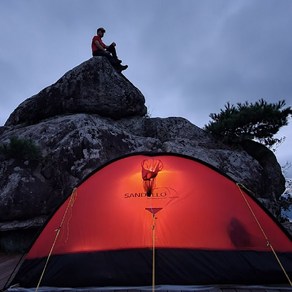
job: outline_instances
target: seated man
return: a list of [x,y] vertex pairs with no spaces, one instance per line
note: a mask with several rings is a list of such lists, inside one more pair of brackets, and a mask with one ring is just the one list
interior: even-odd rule
[[120,72],[128,68],[128,66],[126,65],[121,65],[122,61],[118,59],[115,47],[116,45],[114,42],[110,45],[108,46],[103,43],[102,38],[104,36],[105,30],[103,27],[97,29],[97,35],[93,37],[91,46],[92,48],[92,55],[95,56],[104,56],[108,58],[110,62],[116,70]]

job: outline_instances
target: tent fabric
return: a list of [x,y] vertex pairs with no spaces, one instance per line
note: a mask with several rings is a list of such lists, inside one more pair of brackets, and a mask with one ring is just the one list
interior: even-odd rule
[[[155,280],[157,285],[248,284],[287,284],[287,280],[275,256],[271,250],[271,245],[288,275],[292,276],[292,248],[291,239],[259,203],[232,180],[206,164],[188,157],[169,154],[152,156],[137,154],[119,159],[99,169],[82,182],[53,215],[28,253],[13,282],[25,287],[35,287],[46,265],[41,285],[58,287],[119,286],[151,285],[153,273],[153,248],[155,248]],[[141,165],[145,165],[145,159],[150,161],[146,164],[155,166],[160,161],[160,168],[155,175],[150,175],[152,185],[145,192],[145,171]]]

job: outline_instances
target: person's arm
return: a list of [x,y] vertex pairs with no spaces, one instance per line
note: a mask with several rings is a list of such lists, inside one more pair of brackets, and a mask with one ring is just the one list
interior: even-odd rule
[[106,46],[105,48],[97,41],[99,40],[95,40],[94,42],[98,49],[103,51],[106,52],[108,52],[106,50]]

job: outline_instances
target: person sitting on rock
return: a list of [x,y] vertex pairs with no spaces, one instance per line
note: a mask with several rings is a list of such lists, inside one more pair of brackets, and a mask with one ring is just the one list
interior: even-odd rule
[[128,65],[121,65],[122,61],[118,59],[116,51],[116,43],[113,42],[111,45],[107,46],[107,45],[103,43],[102,38],[104,36],[105,30],[103,27],[101,27],[97,29],[97,33],[98,34],[93,37],[91,46],[92,50],[92,55],[95,56],[103,56],[107,57],[110,62],[116,70],[120,72],[128,68]]

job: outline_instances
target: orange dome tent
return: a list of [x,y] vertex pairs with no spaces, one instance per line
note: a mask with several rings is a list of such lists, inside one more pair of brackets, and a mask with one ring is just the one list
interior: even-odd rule
[[213,168],[193,158],[169,154],[152,156],[135,154],[114,161],[97,170],[79,185],[57,210],[48,222],[28,253],[13,281],[24,287],[49,286],[62,287],[138,286],[147,285],[187,285],[236,284],[240,285],[269,284],[287,284],[292,273],[292,248],[291,239],[287,234],[246,190]]

